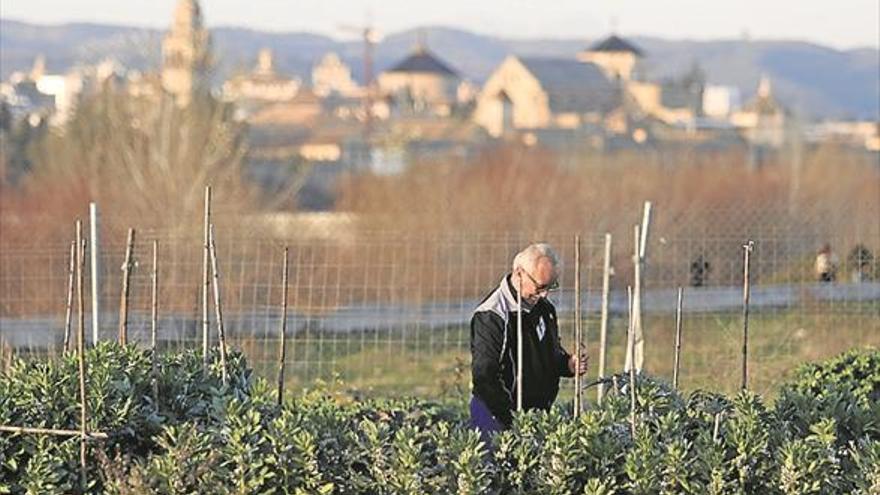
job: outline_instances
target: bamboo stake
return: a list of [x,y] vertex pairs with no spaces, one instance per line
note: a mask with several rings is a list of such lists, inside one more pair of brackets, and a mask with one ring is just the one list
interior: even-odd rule
[[210,238],[210,225],[211,185],[205,187],[204,210],[204,234],[203,267],[202,292],[202,342],[203,366],[207,371],[209,356],[209,294],[210,274],[209,270],[210,248],[209,244]]
[[118,342],[123,346],[127,345],[128,329],[128,306],[130,290],[130,279],[133,260],[132,260],[135,238],[135,229],[129,228],[128,232],[125,258],[123,266],[123,277],[121,294],[120,299],[120,309],[118,333]]
[[77,280],[78,292],[78,310],[79,321],[77,346],[79,369],[80,399],[80,433],[81,437],[80,448],[80,480],[82,489],[86,490],[87,484],[86,448],[87,432],[87,421],[88,415],[87,410],[86,387],[85,379],[86,375],[85,350],[84,293],[84,284],[83,275],[85,259],[85,245],[83,237],[82,220],[76,220],[76,237],[79,250],[77,258],[78,266]]
[[577,418],[581,410],[581,378],[578,372],[580,368],[581,332],[580,319],[580,239],[579,235],[575,235],[575,247],[574,294],[574,341],[575,363],[574,386],[575,390],[574,399],[574,417]]
[[282,282],[282,315],[280,331],[280,347],[278,369],[278,392],[277,400],[279,407],[282,403],[283,399],[284,370],[286,353],[287,303],[288,297],[288,268],[289,248],[285,245],[284,252]]
[[154,401],[158,403],[157,350],[157,330],[158,308],[158,240],[154,240],[152,246],[152,263],[151,288],[151,378]]
[[522,277],[520,272],[518,275],[517,302],[517,406],[517,411],[522,411],[522,389],[523,367],[523,343],[522,320]]
[[[600,335],[599,365],[598,376],[605,377],[607,343],[607,336],[609,317],[610,273],[610,268],[611,246],[612,238],[610,233],[605,233],[605,248],[603,270],[603,278],[601,312]],[[601,382],[597,388],[597,400],[600,405],[604,396],[605,384]]]
[[226,386],[228,379],[227,375],[226,348],[226,342],[224,326],[222,316],[222,309],[219,284],[220,277],[217,259],[214,225],[212,223],[209,228],[209,240],[213,277],[213,286],[214,302],[218,328],[221,368],[222,383]]
[[682,323],[683,288],[679,286],[677,294],[676,317],[676,328],[675,347],[674,358],[673,381],[673,388],[677,390],[679,382],[680,356],[681,351]]
[[64,332],[63,351],[66,352],[70,350],[70,341],[72,318],[73,303],[76,266],[77,253],[76,246],[76,241],[71,241],[70,246],[69,271],[68,276],[67,302],[66,308]]
[[743,335],[742,358],[742,389],[747,391],[748,377],[748,323],[749,311],[750,289],[750,255],[754,248],[754,241],[750,240],[743,245],[744,255],[743,299]]
[[[82,431],[78,430],[52,429],[10,426],[0,425],[0,431],[11,433],[38,434],[43,434],[63,436],[82,436]],[[86,435],[90,439],[107,439],[109,435],[103,432],[90,432]]]
[[640,229],[639,225],[634,225],[634,248],[633,257],[634,277],[632,289],[633,293],[632,310],[630,314],[633,329],[632,336],[633,353],[627,353],[625,364],[625,372],[634,367],[641,370],[641,363],[635,363],[635,357],[636,353],[635,349],[636,345],[635,340],[640,325],[639,318],[640,307],[641,273],[641,263],[639,258],[640,240]]
[[85,240],[82,235],[82,224],[81,220],[77,220],[76,225],[76,269],[77,305],[77,319],[78,328],[77,326],[78,335],[85,332],[84,293],[83,295],[84,284],[84,280],[85,246]]
[[[636,434],[636,379],[635,366],[629,367],[629,383],[631,404],[630,411],[630,421],[632,437],[635,438]],[[628,296],[629,316],[630,314],[628,332],[630,335],[628,350],[631,359],[634,359],[635,336],[634,318],[633,312],[634,308],[634,294],[631,286],[628,286]]]

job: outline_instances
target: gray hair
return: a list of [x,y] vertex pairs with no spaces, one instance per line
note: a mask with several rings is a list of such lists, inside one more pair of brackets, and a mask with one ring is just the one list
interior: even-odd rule
[[527,270],[531,270],[535,268],[541,258],[547,258],[555,269],[559,270],[559,260],[557,254],[549,244],[545,243],[536,243],[528,246],[518,253],[514,258],[512,264],[513,272],[518,268],[522,268]]

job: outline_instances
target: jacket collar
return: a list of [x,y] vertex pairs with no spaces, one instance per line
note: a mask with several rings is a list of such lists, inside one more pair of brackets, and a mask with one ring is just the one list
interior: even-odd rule
[[[512,282],[512,273],[505,276],[502,280],[499,288],[503,297],[504,297],[512,311],[517,311],[517,292]],[[522,309],[523,313],[529,313],[533,306],[530,306],[527,301],[523,300]]]

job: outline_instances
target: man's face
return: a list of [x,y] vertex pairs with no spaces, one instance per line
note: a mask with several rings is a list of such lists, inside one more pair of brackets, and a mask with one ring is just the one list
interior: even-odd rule
[[520,268],[519,271],[522,287],[522,298],[528,305],[533,306],[542,298],[546,297],[550,291],[556,285],[557,275],[556,271],[549,258],[543,257],[538,260],[532,271]]

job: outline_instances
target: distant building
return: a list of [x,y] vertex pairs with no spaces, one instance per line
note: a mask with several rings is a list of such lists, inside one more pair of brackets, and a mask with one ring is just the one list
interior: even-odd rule
[[660,82],[630,80],[625,82],[626,93],[643,113],[671,125],[689,125],[703,115],[703,101],[705,85],[705,76],[699,66],[694,66],[691,70],[680,77],[667,79]]
[[210,36],[203,26],[202,14],[197,0],[178,0],[171,28],[163,40],[162,51],[163,60],[161,74],[161,83],[164,90],[173,96],[179,105],[187,105],[196,92],[208,92],[208,70],[210,62]]
[[343,62],[336,53],[331,52],[325,55],[316,66],[312,69],[312,86],[315,93],[322,97],[326,97],[335,94],[345,97],[361,96],[362,90],[352,78],[350,67]]
[[754,145],[770,148],[780,148],[786,139],[786,124],[788,112],[773,94],[770,80],[762,76],[755,97],[744,105],[742,109],[731,116],[731,121],[743,134],[747,141]]
[[461,80],[458,74],[420,43],[413,52],[405,59],[379,75],[378,84],[381,94],[391,99],[391,105],[397,109],[399,113],[410,114],[429,114],[443,116],[450,115],[458,99],[458,90]]
[[29,73],[14,73],[8,83],[3,83],[0,89],[0,97],[5,101],[13,115],[17,117],[27,116],[36,119],[47,119],[53,125],[63,125],[72,117],[83,95],[95,89],[105,82],[122,80],[121,69],[118,64],[111,60],[105,60],[93,66],[78,66],[62,74],[49,74],[46,68],[45,58],[41,55],[35,58],[33,67]]
[[812,142],[828,142],[841,144],[876,152],[880,152],[880,122],[874,121],[822,121],[809,126],[806,132],[808,140]]
[[662,108],[668,111],[687,115],[686,119],[693,119],[704,115],[702,107],[706,76],[702,69],[696,63],[690,70],[679,77],[667,79],[661,82],[661,102]]
[[578,54],[577,58],[583,62],[592,63],[601,68],[609,79],[618,79],[624,81],[632,80],[637,67],[639,59],[643,57],[643,52],[633,44],[615,35],[611,35]]
[[324,114],[325,109],[320,98],[309,88],[302,88],[291,100],[269,104],[259,110],[249,117],[248,121],[254,124],[265,125],[300,125],[307,126],[313,123]]
[[705,116],[713,118],[725,119],[741,108],[741,98],[739,89],[733,86],[710,85],[706,85],[703,94],[703,111]]
[[56,125],[65,123],[72,115],[86,82],[80,71],[73,70],[65,74],[47,74],[45,57],[41,55],[35,59],[31,72],[26,79],[33,82],[33,89],[40,94],[48,97],[52,100],[40,98],[31,91],[30,99],[39,105],[42,99],[42,105],[51,100],[51,104],[48,109],[51,114],[51,122]]
[[0,83],[0,101],[9,112],[14,121],[25,117],[34,127],[44,120],[47,120],[54,110],[55,98],[39,91],[34,81],[25,77],[14,77],[19,74],[14,74],[9,82]]
[[570,59],[508,56],[490,76],[478,97],[473,119],[493,136],[499,136],[514,129],[577,128],[587,124],[600,122],[621,104],[620,93],[617,86],[598,65]]
[[243,101],[270,102],[290,100],[296,96],[301,84],[300,79],[282,77],[275,71],[273,55],[270,49],[264,48],[259,52],[257,65],[251,73],[232,78],[223,84],[223,95],[225,99],[233,101]]

